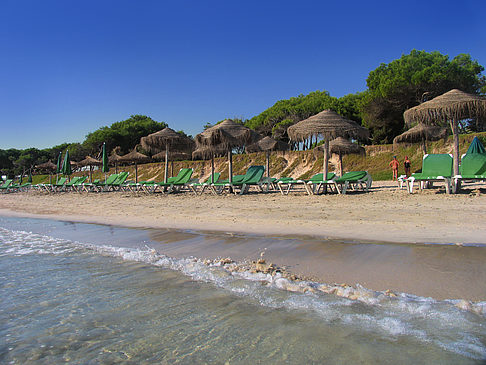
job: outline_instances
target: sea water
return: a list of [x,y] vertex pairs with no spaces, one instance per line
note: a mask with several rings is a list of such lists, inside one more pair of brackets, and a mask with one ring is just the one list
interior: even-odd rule
[[[459,309],[453,301],[441,301],[400,293],[395,297],[372,294],[368,300],[352,300],[317,290],[307,291],[286,290],[278,282],[284,279],[247,272],[231,272],[219,265],[208,265],[195,258],[175,258],[162,255],[153,249],[148,235],[141,230],[75,223],[0,217],[0,364],[124,364],[259,364],[318,364],[477,364],[486,359],[486,316],[481,313]],[[304,283],[316,287],[320,283]]]

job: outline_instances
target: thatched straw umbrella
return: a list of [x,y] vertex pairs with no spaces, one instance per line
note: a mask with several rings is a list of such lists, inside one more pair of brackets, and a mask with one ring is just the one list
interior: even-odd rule
[[35,166],[38,171],[45,172],[47,172],[49,175],[49,183],[52,184],[52,173],[56,172],[56,168],[57,168],[56,164],[55,164],[50,160],[46,162]]
[[427,125],[421,124],[417,124],[417,125],[398,136],[394,137],[393,143],[394,145],[402,143],[414,143],[421,142],[422,147],[424,155],[427,153],[426,141],[434,141],[447,138],[448,133],[447,128],[436,126]]
[[476,120],[478,124],[486,118],[486,98],[476,95],[465,93],[456,88],[429,101],[423,103],[404,112],[404,118],[407,125],[411,125],[415,123],[438,125],[443,125],[449,122],[453,135],[453,146],[454,166],[453,171],[454,175],[459,175],[459,134],[458,125],[459,121],[471,118]]
[[145,163],[151,161],[150,157],[138,152],[135,146],[134,150],[129,153],[125,155],[121,156],[120,162],[133,163],[135,164],[135,172],[136,178],[135,182],[138,183],[138,163]]
[[267,136],[246,147],[246,153],[256,152],[260,152],[265,151],[266,153],[266,163],[267,177],[270,177],[270,157],[271,151],[285,151],[289,149],[289,145],[288,144],[274,139],[268,136]]
[[[337,154],[339,159],[339,173],[341,177],[344,171],[343,166],[342,156],[348,154],[359,154],[365,156],[366,152],[364,148],[356,143],[351,142],[350,140],[342,137],[338,137],[329,143],[329,150],[331,154]],[[321,145],[316,148],[319,151],[323,151],[325,146]]]
[[78,162],[78,166],[89,166],[89,174],[90,182],[92,182],[92,167],[95,166],[101,166],[102,164],[102,162],[90,156],[85,156],[87,157],[83,160]]
[[323,175],[325,179],[328,172],[329,150],[329,144],[330,140],[340,137],[362,139],[368,138],[369,133],[367,129],[360,126],[356,123],[341,116],[335,112],[330,110],[325,110],[317,114],[299,122],[288,128],[288,134],[291,140],[299,142],[305,140],[310,137],[316,136],[321,136],[324,140],[324,152]]
[[115,152],[116,148],[108,158],[108,160],[110,164],[114,164],[115,166],[115,173],[118,173],[118,163],[122,162],[122,156],[118,155],[116,151]]
[[165,149],[165,170],[164,181],[166,184],[168,177],[168,169],[169,151],[186,152],[189,156],[194,148],[194,141],[188,137],[178,133],[172,129],[167,127],[157,132],[141,138],[141,146],[147,151],[153,153],[159,153]]
[[207,147],[210,151],[211,149],[215,152],[222,149],[228,153],[229,173],[229,182],[232,183],[232,149],[236,147],[243,147],[246,145],[252,144],[256,139],[258,134],[250,129],[229,119],[207,129],[196,136],[196,145],[198,149],[201,147]]

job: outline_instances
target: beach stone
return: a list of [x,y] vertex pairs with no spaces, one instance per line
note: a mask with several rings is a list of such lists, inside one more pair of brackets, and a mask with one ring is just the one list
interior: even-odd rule
[[397,297],[397,295],[393,292],[390,290],[386,290],[385,293],[386,296],[393,297]]
[[459,302],[455,304],[456,307],[463,310],[470,311],[472,310],[472,306],[470,302],[466,300],[460,300]]
[[232,262],[234,261],[229,258],[222,258],[224,259],[220,259],[220,261],[219,261],[222,265],[234,263]]

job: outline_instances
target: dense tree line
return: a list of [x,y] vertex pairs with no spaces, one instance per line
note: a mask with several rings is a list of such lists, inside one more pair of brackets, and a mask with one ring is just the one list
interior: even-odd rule
[[69,150],[71,160],[75,161],[79,161],[83,159],[88,155],[98,157],[103,143],[106,142],[108,152],[117,147],[120,154],[127,153],[137,145],[142,137],[160,130],[168,126],[165,122],[159,122],[155,121],[149,117],[141,115],[133,115],[125,121],[116,122],[109,126],[105,126],[87,135],[85,141],[81,143],[66,143],[50,148],[39,150],[41,149],[31,148],[23,150],[14,149],[0,150],[0,168],[1,174],[11,177],[18,175],[25,175],[36,165],[49,161],[56,163],[59,154]]
[[272,135],[282,140],[287,140],[286,129],[293,124],[325,109],[332,109],[340,114],[365,126],[370,130],[373,143],[391,143],[393,138],[404,131],[403,111],[455,88],[470,93],[477,94],[486,93],[486,77],[481,73],[485,69],[476,61],[471,59],[470,55],[461,54],[450,60],[448,56],[435,52],[429,52],[414,50],[411,53],[387,64],[382,64],[370,73],[367,79],[367,90],[359,93],[346,95],[340,98],[331,97],[327,91],[316,91],[309,94],[278,101],[271,107],[246,122],[247,126],[256,130],[265,135]]

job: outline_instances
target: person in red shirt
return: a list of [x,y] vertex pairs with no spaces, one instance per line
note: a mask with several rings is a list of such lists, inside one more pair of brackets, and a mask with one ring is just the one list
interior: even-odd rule
[[396,157],[397,156],[393,156],[393,160],[389,163],[389,165],[392,169],[393,175],[393,181],[397,180],[398,178],[398,172],[399,162]]

